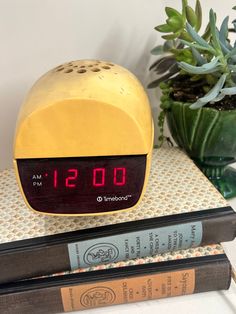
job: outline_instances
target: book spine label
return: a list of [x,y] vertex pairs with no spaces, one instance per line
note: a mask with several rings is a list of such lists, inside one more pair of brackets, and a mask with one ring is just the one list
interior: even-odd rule
[[82,267],[88,267],[101,264],[121,261],[155,255],[171,251],[186,249],[199,246],[202,240],[203,232],[202,222],[198,221],[199,222],[194,222],[169,226],[125,233],[120,234],[107,237],[101,237],[89,240],[76,242],[68,244],[68,250],[70,262],[70,266],[72,270]]
[[93,284],[82,284],[77,286],[73,286],[61,288],[61,293],[64,310],[66,312],[116,304],[121,304],[141,301],[164,298],[167,297],[185,295],[194,293],[195,285],[195,269],[188,269],[181,271],[176,271],[158,274],[147,275],[101,282]]

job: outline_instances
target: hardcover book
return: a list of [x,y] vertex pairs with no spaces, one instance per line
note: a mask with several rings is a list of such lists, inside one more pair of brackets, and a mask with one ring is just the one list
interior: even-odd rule
[[215,290],[229,289],[231,281],[231,267],[229,261],[220,245],[212,245],[210,246],[201,247],[139,259],[115,263],[82,269],[69,273],[56,274],[52,276],[21,281],[21,282],[0,285],[0,310],[1,314],[17,314],[21,313],[28,314],[51,314],[121,304],[190,294]]
[[220,194],[187,156],[179,148],[162,148],[153,151],[152,166],[147,190],[140,204],[134,209],[129,211],[100,216],[78,217],[69,217],[47,216],[32,211],[26,207],[18,189],[13,170],[6,170],[0,173],[0,281],[2,283],[86,267],[155,255],[170,251],[187,249],[193,247],[232,240],[236,235],[236,214]]

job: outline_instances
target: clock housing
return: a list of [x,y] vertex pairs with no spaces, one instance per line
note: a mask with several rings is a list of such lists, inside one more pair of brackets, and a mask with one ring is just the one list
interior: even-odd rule
[[19,185],[26,204],[32,209],[45,214],[62,215],[92,215],[109,213],[133,208],[140,201],[145,189],[149,174],[153,141],[153,125],[148,98],[141,84],[132,73],[122,67],[109,62],[97,60],[80,60],[63,64],[53,69],[40,78],[30,90],[20,111],[16,129],[14,147],[14,164]]

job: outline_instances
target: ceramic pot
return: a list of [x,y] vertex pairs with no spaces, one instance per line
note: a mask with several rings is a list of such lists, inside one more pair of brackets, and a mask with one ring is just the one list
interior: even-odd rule
[[222,111],[206,107],[196,110],[192,110],[189,103],[178,102],[170,100],[170,106],[167,112],[167,120],[170,131],[177,144],[184,149],[187,153],[196,163],[203,172],[223,195],[224,197],[228,198],[236,196],[236,170],[228,166],[230,164],[236,161],[236,110]]

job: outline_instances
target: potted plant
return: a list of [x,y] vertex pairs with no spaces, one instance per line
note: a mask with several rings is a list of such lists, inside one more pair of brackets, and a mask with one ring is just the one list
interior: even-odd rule
[[209,22],[205,30],[201,32],[202,20],[202,8],[199,0],[196,1],[195,8],[190,7],[187,0],[182,0],[182,13],[167,6],[165,10],[167,15],[166,24],[160,25],[154,28],[165,35],[161,36],[166,40],[163,45],[155,47],[151,52],[159,58],[151,65],[150,70],[156,74],[157,78],[149,84],[148,88],[160,87],[162,91],[161,104],[161,112],[158,119],[160,130],[159,142],[161,146],[165,138],[163,134],[163,126],[166,118],[171,133],[177,144],[187,152],[205,174],[225,197],[229,198],[236,195],[236,171],[228,165],[236,161],[236,41],[233,45],[229,38],[229,34],[236,31],[236,19],[233,23],[233,28],[229,28],[229,17],[226,17],[218,29],[216,13],[211,9],[209,13]]

